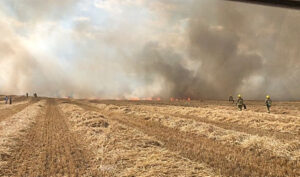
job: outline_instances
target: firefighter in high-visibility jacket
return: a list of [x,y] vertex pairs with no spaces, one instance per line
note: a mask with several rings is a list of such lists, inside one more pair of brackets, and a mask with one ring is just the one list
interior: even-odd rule
[[238,96],[237,103],[236,103],[240,111],[242,111],[243,107],[246,109],[246,104],[245,106],[244,101],[240,94]]
[[272,100],[271,100],[269,95],[267,95],[266,98],[265,102],[268,112],[269,113],[270,113],[270,109],[272,104]]

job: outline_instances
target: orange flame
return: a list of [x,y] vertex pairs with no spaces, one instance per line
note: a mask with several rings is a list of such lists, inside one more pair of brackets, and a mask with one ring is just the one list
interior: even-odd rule
[[133,97],[133,98],[128,99],[131,101],[139,101],[141,99],[137,97]]
[[143,100],[152,101],[153,100],[152,97],[148,97],[150,98],[146,98]]

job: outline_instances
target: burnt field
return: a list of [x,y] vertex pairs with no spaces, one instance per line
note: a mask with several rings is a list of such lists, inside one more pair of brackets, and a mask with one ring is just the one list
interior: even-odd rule
[[263,101],[246,101],[247,110],[238,111],[234,104],[224,101],[127,101],[56,99],[44,98],[38,99],[18,97],[11,106],[0,102],[0,176],[159,176],[296,176],[300,176],[300,102],[274,102],[270,115],[267,112]]

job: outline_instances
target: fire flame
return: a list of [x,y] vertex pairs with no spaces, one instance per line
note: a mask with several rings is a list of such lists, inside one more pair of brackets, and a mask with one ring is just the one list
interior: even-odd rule
[[128,99],[131,101],[139,101],[141,99],[137,97],[133,97],[133,98]]

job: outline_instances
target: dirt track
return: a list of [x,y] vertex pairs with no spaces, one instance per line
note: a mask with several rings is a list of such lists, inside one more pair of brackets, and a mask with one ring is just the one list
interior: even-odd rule
[[87,175],[88,176],[93,175],[87,171],[89,165],[87,152],[83,149],[79,143],[81,138],[71,133],[68,128],[68,125],[58,109],[54,100],[48,100],[47,107],[45,110],[45,114],[38,117],[34,126],[27,130],[27,134],[21,138],[14,149],[12,154],[8,159],[7,165],[0,170],[0,174],[7,176],[83,176]]

